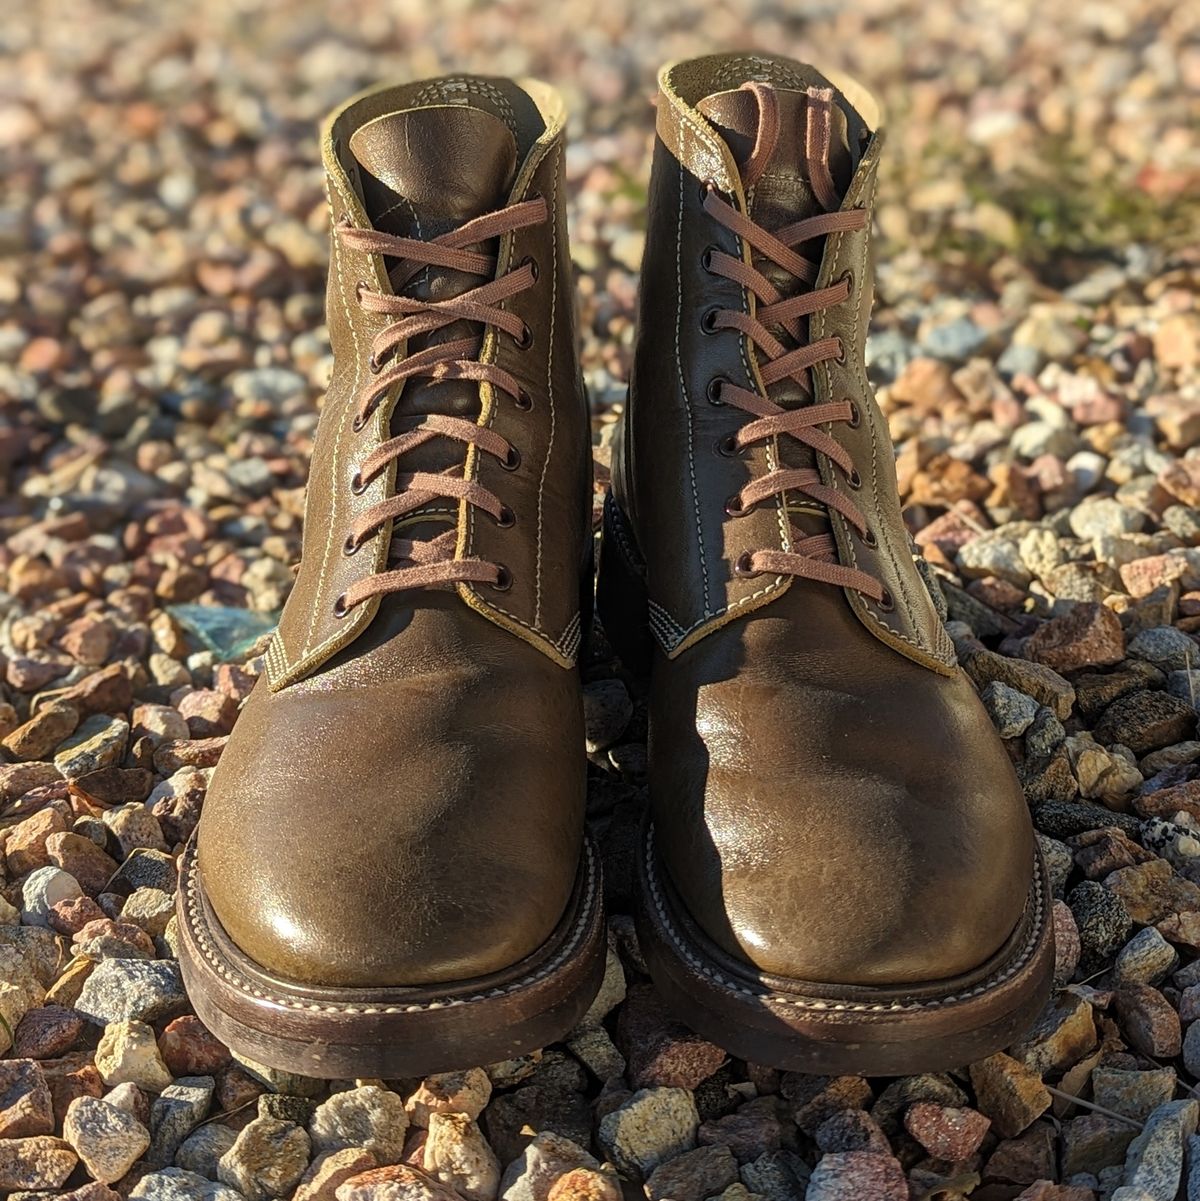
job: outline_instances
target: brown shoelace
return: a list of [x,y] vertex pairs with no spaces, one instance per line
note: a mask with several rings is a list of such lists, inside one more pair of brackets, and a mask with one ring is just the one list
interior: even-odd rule
[[[352,429],[361,430],[382,398],[397,384],[418,377],[436,381],[459,379],[486,382],[524,409],[530,408],[530,397],[515,377],[498,365],[478,362],[484,334],[431,345],[384,366],[384,357],[414,337],[431,334],[455,322],[466,321],[503,330],[524,350],[531,344],[531,333],[521,318],[501,307],[502,302],[530,287],[537,278],[537,264],[528,259],[496,279],[497,258],[465,248],[547,220],[548,206],[539,196],[468,221],[456,229],[428,241],[339,225],[336,233],[349,247],[399,260],[390,275],[394,291],[389,295],[358,284],[357,299],[363,309],[396,318],[371,341],[370,378],[357,400]],[[408,589],[475,581],[505,591],[512,579],[504,566],[472,558],[456,559],[457,529],[450,529],[428,540],[393,537],[390,549],[393,560],[410,563],[354,582],[336,602],[339,617],[372,597]],[[513,524],[513,512],[491,490],[463,477],[461,465],[439,473],[417,471],[397,474],[394,494],[366,509],[352,524],[343,551],[351,555],[386,522],[399,520],[439,498],[463,501],[488,513],[501,527]],[[411,430],[380,443],[366,457],[353,478],[352,489],[358,494],[390,464],[435,438],[447,438],[496,457],[508,471],[520,466],[520,452],[501,436],[469,419],[429,413]],[[437,301],[401,295],[401,289],[429,266],[484,277],[489,281],[455,296]]]
[[[822,361],[843,359],[844,347],[837,336],[808,342],[806,317],[848,299],[851,283],[846,275],[830,286],[785,297],[763,273],[741,259],[712,248],[704,257],[706,271],[733,281],[756,295],[756,315],[714,307],[702,318],[706,330],[735,329],[757,347],[764,391],[786,378],[794,381],[812,397],[811,369]],[[705,190],[704,211],[750,245],[754,251],[809,287],[816,282],[820,264],[798,253],[795,248],[833,233],[863,229],[869,220],[864,209],[837,211],[840,200],[829,169],[831,91],[809,89],[805,151],[811,187],[823,211],[770,232],[725,201],[711,185]],[[714,384],[711,399],[744,411],[754,418],[721,444],[720,452],[731,455],[766,439],[787,434],[835,463],[852,490],[862,485],[849,453],[821,426],[838,421],[857,426],[860,415],[850,400],[784,409],[768,397],[721,379]],[[871,575],[838,562],[832,533],[807,535],[790,523],[791,551],[764,549],[743,553],[735,563],[735,573],[744,577],[768,573],[801,577],[857,590],[890,608],[890,593]],[[844,516],[869,546],[876,541],[861,510],[850,496],[824,483],[817,468],[776,468],[746,485],[725,504],[729,516],[742,516],[767,497],[795,491]],[[777,98],[771,86],[748,83],[760,107],[756,142],[742,170],[744,187],[750,191],[765,170],[781,133]],[[787,346],[771,330],[785,330],[793,344]]]

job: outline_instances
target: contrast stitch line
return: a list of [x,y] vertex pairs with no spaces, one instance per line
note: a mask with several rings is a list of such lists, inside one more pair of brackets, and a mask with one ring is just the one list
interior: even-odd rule
[[551,207],[552,255],[553,260],[549,342],[547,361],[547,393],[550,411],[550,425],[548,442],[538,486],[535,582],[535,608],[533,623],[535,628],[540,626],[543,543],[544,491],[555,438],[556,426],[556,410],[553,381],[557,294],[558,260],[558,212],[557,203],[561,156],[561,149],[555,162]]
[[[330,215],[335,227],[332,234],[339,298],[354,347],[354,377],[350,397],[344,404],[333,447],[331,504],[327,535],[308,632],[305,639],[301,658],[305,658],[310,654],[317,619],[322,610],[325,583],[331,552],[336,536],[340,490],[338,464],[342,439],[348,415],[359,390],[362,358],[358,334],[346,300],[343,270],[343,253],[340,240],[336,234],[336,218],[334,214],[331,194],[329,194]],[[352,207],[349,197],[334,174],[329,177],[348,211]]]
[[695,520],[702,577],[703,608],[708,614],[710,599],[708,569],[704,546],[704,537],[696,475],[695,456],[695,420],[682,364],[681,347],[681,332],[683,307],[682,244],[685,182],[683,162],[678,161],[678,198],[676,264],[677,308],[674,347],[678,379],[688,423],[688,451],[689,473]]

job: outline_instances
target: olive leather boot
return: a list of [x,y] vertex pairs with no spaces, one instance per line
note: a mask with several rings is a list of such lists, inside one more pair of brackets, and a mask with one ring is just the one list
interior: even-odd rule
[[914,561],[900,510],[891,441],[865,375],[864,347],[873,289],[868,244],[881,127],[877,103],[853,82],[780,57],[721,55],[666,66],[661,73],[633,382],[613,458],[613,490],[606,509],[598,598],[604,629],[617,648],[649,669],[650,821],[641,862],[643,950],[657,985],[678,1014],[702,1034],[748,1060],[817,1073],[905,1074],[965,1063],[1011,1043],[1045,1003],[1054,965],[1046,885],[1022,792],[1003,746],[962,669]]
[[353,98],[329,117],[321,134],[333,228],[326,314],[335,362],[313,449],[300,569],[259,678],[214,775],[196,835],[183,858],[179,909],[181,966],[198,1016],[237,1052],[273,1067],[325,1077],[402,1077],[487,1063],[526,1052],[568,1032],[586,1009],[603,975],[604,947],[597,859],[584,834],[585,752],[577,647],[591,608],[591,458],[587,408],[579,374],[565,211],[563,102],[551,88],[535,81],[461,76],[378,88]]

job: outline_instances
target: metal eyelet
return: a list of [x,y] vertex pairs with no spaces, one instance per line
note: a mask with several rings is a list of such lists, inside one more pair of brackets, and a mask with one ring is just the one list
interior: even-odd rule
[[846,350],[844,341],[839,336],[838,340],[838,352],[834,357],[834,361],[840,365],[844,365],[846,361]]
[[748,552],[743,552],[734,563],[733,570],[734,574],[742,578],[754,578],[763,573],[752,568],[752,555]]
[[350,490],[353,495],[360,495],[365,491],[366,485],[362,478],[361,472],[356,470],[350,482]]
[[355,293],[356,301],[361,303],[364,293],[369,290],[369,285],[367,281],[360,279],[355,283]]
[[335,618],[341,619],[347,616],[350,610],[346,602],[346,597],[344,593],[339,595],[334,604],[333,611]]
[[856,467],[852,468],[850,472],[846,477],[847,482],[850,488],[857,490],[861,488],[862,484],[861,476]]
[[505,458],[499,460],[500,464],[503,469],[511,472],[516,470],[521,464],[521,456],[520,452],[516,447],[510,446]]
[[535,282],[539,279],[540,269],[538,262],[533,256],[525,256],[518,265],[518,269],[528,266],[531,270],[532,278]]
[[877,603],[880,609],[885,612],[890,612],[894,610],[895,606],[894,598],[890,590],[885,589],[881,598]]
[[722,437],[717,440],[714,446],[715,452],[719,455],[726,458],[733,457],[737,454],[739,450],[736,434],[730,434]]
[[521,334],[515,341],[517,348],[523,351],[529,349],[533,344],[534,336],[532,331],[528,324],[524,322]]
[[352,432],[356,433],[360,432],[365,426],[368,419],[368,415],[360,413],[356,413],[352,421]]
[[709,403],[715,406],[723,407],[725,403],[721,398],[721,392],[724,385],[730,381],[721,376],[717,376],[710,380],[706,388],[706,397]]
[[702,253],[700,261],[702,269],[709,274],[713,274],[712,261],[714,255],[718,250],[717,246],[710,245]]
[[349,557],[357,553],[361,545],[355,538],[353,534],[347,536],[343,546],[343,556]]
[[372,374],[378,374],[382,367],[382,362],[373,351],[368,360],[368,368]]
[[854,286],[854,273],[850,268],[842,272],[838,277],[838,282],[845,281],[852,293]]
[[864,546],[873,549],[878,546],[878,540],[873,530],[868,527],[861,536],[861,540]]
[[514,401],[516,407],[523,411],[530,411],[533,407],[533,400],[531,395],[527,389],[521,386]]
[[510,528],[516,524],[516,515],[509,506],[505,505],[501,507],[500,515],[495,520],[498,528]]
[[747,506],[743,505],[739,496],[735,494],[727,499],[724,506],[724,510],[727,516],[734,518],[744,517],[752,511],[753,506]]
[[703,333],[707,335],[714,335],[719,332],[719,328],[716,323],[720,310],[719,306],[710,306],[702,315],[700,321],[700,327]]
[[709,195],[718,191],[715,181],[711,179],[705,179],[700,182],[699,196],[702,206]]
[[858,429],[861,423],[861,413],[858,404],[852,400],[849,402],[851,410],[851,415],[846,424],[851,428]]
[[497,564],[497,579],[489,585],[493,590],[502,592],[507,591],[512,587],[513,579],[511,571],[505,565]]

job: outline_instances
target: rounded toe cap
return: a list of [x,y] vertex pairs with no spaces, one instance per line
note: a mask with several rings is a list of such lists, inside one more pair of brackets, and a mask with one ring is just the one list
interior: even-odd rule
[[208,903],[232,942],[265,972],[317,986],[384,987],[462,982],[505,970],[537,950],[551,934],[569,904],[582,847],[583,769],[559,748],[583,740],[569,699],[543,687],[540,707],[526,699],[506,709],[491,688],[490,717],[481,712],[488,689],[465,683],[434,695],[393,684],[384,696],[355,696],[302,683],[275,695],[257,689],[240,718],[206,799],[197,837],[198,870]]
[[1000,950],[1020,924],[1034,876],[1035,850],[1030,819],[1016,776],[969,683],[961,679],[934,681],[933,690],[944,694],[920,712],[885,694],[867,698],[800,688],[774,697],[769,715],[746,725],[745,680],[702,691],[693,733],[699,754],[669,758],[657,780],[656,841],[676,893],[699,928],[721,950],[762,973],[805,982],[868,987],[909,986],[952,979],[980,968]]

